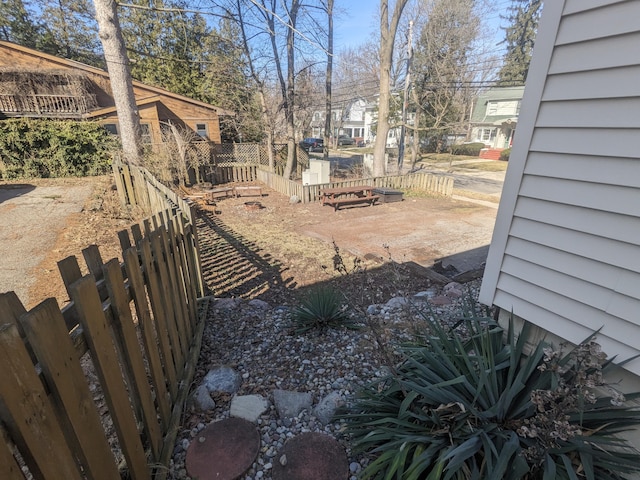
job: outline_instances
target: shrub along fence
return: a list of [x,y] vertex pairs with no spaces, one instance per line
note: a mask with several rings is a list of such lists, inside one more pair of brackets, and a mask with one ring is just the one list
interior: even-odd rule
[[[186,214],[174,207],[154,214],[150,219],[119,233],[124,262],[114,259],[104,263],[96,245],[82,251],[89,274],[83,277],[76,257],[68,257],[57,264],[72,302],[60,309],[55,299],[47,299],[28,312],[14,292],[0,294],[0,479],[37,478],[47,480],[93,478],[164,479],[199,354],[208,298],[198,298],[198,287],[201,283],[196,230]],[[135,184],[140,180],[150,180],[141,171],[130,169],[133,194],[147,199],[150,206],[160,202],[161,190],[152,194],[151,187]],[[172,196],[164,201],[172,206],[175,200]]]

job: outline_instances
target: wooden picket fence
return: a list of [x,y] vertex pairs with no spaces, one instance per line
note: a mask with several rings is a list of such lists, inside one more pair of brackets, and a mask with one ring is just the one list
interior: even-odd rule
[[303,185],[262,169],[256,169],[256,179],[276,191],[288,196],[296,196],[304,203],[312,203],[320,200],[320,190],[327,188],[336,188],[365,185],[370,185],[376,188],[407,189],[414,189],[444,196],[451,196],[453,192],[454,181],[452,177],[424,173],[355,179],[318,185]]
[[[197,276],[192,228],[179,216],[167,211],[144,223],[144,231],[137,225],[131,228],[133,243],[127,231],[120,232],[124,263],[114,259],[103,264],[96,246],[83,250],[89,275],[82,276],[77,259],[69,256],[58,264],[72,302],[60,310],[55,299],[46,300],[27,312],[14,292],[0,294],[0,363],[0,417],[4,426],[0,431],[0,479],[24,479],[23,468],[37,479],[121,478],[123,465],[131,479],[164,478],[173,449],[183,407],[199,354],[204,324],[198,309],[206,309],[205,300],[198,301],[194,280]],[[103,426],[106,415],[97,409],[92,391],[96,387],[88,382],[81,359],[88,352],[116,433],[110,435]],[[115,434],[119,448],[116,452],[112,450]]]
[[[161,182],[145,168],[128,164],[115,159],[112,165],[116,186],[121,203],[124,207],[135,207],[140,209],[148,216],[167,210],[179,213],[189,225],[195,226],[196,216],[195,204],[181,196]],[[196,287],[199,296],[203,296],[205,292],[204,281],[201,272],[201,264],[199,253],[199,243],[197,233],[194,226],[193,235],[195,246],[197,271],[201,274],[195,279],[197,283]]]
[[117,163],[113,168],[122,203],[141,207],[152,214],[144,222],[119,233],[123,262],[113,259],[104,264],[97,246],[86,247],[83,254],[88,274],[83,276],[77,257],[69,257],[57,263],[71,302],[61,309],[55,299],[47,299],[28,312],[14,292],[0,293],[0,478],[9,480],[31,478],[46,480],[131,478],[135,480],[165,479],[184,407],[199,355],[209,298],[205,297],[193,207],[142,169]]

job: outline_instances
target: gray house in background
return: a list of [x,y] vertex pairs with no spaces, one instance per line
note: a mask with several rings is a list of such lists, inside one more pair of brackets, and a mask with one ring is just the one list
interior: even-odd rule
[[[640,355],[640,1],[592,0],[556,0],[545,2],[512,150],[480,295],[482,303],[500,306],[502,322],[512,313],[519,322],[529,322],[538,327],[538,334],[557,344],[563,340],[578,343],[600,328],[597,339],[608,355],[623,361]],[[640,357],[620,367],[613,381],[622,379],[621,390],[640,390]]]
[[518,120],[524,89],[524,85],[514,87],[495,87],[481,94],[475,102],[470,120],[471,128],[471,142],[482,142],[490,148],[501,150],[511,146]]

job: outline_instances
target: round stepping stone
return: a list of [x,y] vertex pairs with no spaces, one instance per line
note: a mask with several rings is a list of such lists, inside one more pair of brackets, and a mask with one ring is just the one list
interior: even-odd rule
[[319,433],[303,433],[291,439],[287,442],[274,460],[273,475],[273,480],[343,480],[348,478],[349,470],[346,453],[343,447],[331,436]]
[[233,480],[237,478],[251,466],[258,454],[260,445],[260,435],[254,424],[239,418],[229,418],[212,424],[203,430],[192,441],[187,451],[186,458],[186,467],[189,475],[200,480]]

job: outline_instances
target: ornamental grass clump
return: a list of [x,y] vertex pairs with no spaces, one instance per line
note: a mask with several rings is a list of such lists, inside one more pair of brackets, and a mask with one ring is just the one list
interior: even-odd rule
[[294,328],[296,333],[304,333],[312,329],[335,328],[345,327],[348,328],[357,328],[357,324],[351,317],[345,306],[343,306],[344,298],[341,293],[331,287],[323,287],[312,290],[293,311],[293,318]]
[[[464,320],[458,329],[447,330],[436,322],[430,322],[428,331],[418,343],[404,348],[404,361],[387,377],[364,388],[343,416],[353,440],[355,450],[372,454],[372,461],[362,473],[361,478],[416,480],[519,479],[531,480],[582,479],[596,480],[621,479],[640,472],[640,453],[615,435],[640,424],[640,411],[631,407],[621,395],[597,396],[596,389],[606,389],[601,372],[611,365],[592,338],[567,353],[555,350],[543,343],[536,345],[527,357],[523,354],[529,331],[527,326],[516,339],[511,325],[506,333],[499,325],[488,319]],[[627,394],[627,400],[639,397]]]

